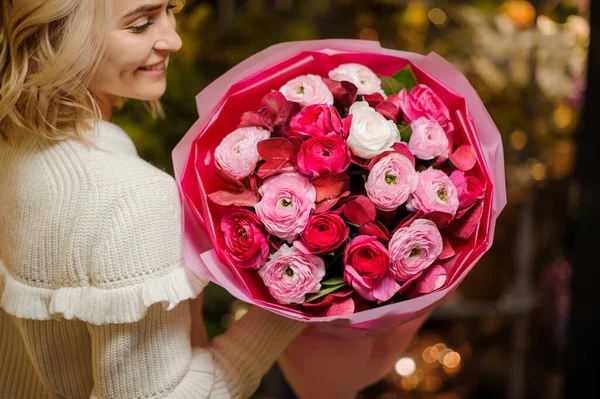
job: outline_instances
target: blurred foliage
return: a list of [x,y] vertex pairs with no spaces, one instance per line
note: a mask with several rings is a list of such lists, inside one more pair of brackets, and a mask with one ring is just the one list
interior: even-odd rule
[[[150,120],[140,103],[129,101],[114,118],[133,138],[141,157],[172,174],[171,151],[196,120],[198,114],[194,97],[210,82],[247,57],[279,42],[328,38],[355,38],[380,41],[382,46],[425,54],[433,50],[447,59],[463,72],[480,95],[503,137],[509,203],[498,222],[494,246],[458,289],[460,296],[483,299],[497,299],[511,282],[514,262],[515,231],[519,218],[520,203],[534,201],[537,218],[535,261],[537,270],[562,253],[567,212],[575,199],[569,197],[569,180],[574,158],[574,137],[585,80],[585,71],[589,33],[584,0],[571,1],[475,0],[470,1],[362,0],[228,0],[210,1],[188,0],[183,12],[178,15],[178,28],[185,45],[179,53],[171,56],[168,74],[169,87],[162,101],[167,117],[163,120]],[[232,299],[222,288],[210,286],[205,294],[206,324],[211,337],[224,331],[223,316],[231,311]],[[200,112],[210,112],[199,104]]]

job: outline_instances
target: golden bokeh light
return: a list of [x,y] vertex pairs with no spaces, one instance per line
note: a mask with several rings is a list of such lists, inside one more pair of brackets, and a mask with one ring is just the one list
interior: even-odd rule
[[528,140],[526,133],[522,130],[518,129],[512,132],[510,136],[510,144],[512,148],[518,151],[524,149],[527,144]]
[[541,181],[545,180],[546,176],[546,168],[543,164],[539,162],[536,162],[531,165],[531,175],[533,179],[537,181]]
[[556,126],[560,129],[565,129],[569,127],[572,123],[575,117],[575,113],[573,109],[568,105],[564,104],[560,104],[554,109],[553,116],[553,121]]
[[447,22],[447,18],[446,14],[442,9],[438,8],[434,8],[429,11],[428,16],[429,20],[436,25],[443,25]]
[[531,26],[535,20],[536,14],[536,10],[534,6],[528,1],[520,0],[511,0],[504,3],[500,8],[500,12],[510,18],[513,22],[516,25],[523,28]]
[[453,351],[448,353],[443,357],[442,362],[443,365],[448,368],[454,368],[458,366],[460,364],[461,360],[460,354],[457,352]]

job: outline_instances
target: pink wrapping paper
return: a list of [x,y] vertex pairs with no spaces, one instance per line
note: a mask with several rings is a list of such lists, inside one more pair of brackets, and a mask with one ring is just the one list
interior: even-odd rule
[[[272,46],[240,63],[204,89],[196,98],[199,118],[173,151],[175,173],[182,197],[184,213],[184,255],[186,263],[194,272],[222,286],[238,299],[267,309],[284,316],[316,324],[318,330],[351,339],[388,333],[398,327],[427,315],[456,289],[471,269],[492,244],[496,219],[506,203],[503,154],[500,134],[481,101],[464,76],[449,63],[433,52],[426,56],[413,53],[381,48],[378,42],[354,40],[321,40],[284,43]],[[325,317],[310,317],[298,311],[270,302],[266,289],[244,270],[232,269],[220,263],[214,249],[223,237],[218,225],[219,207],[209,203],[205,194],[216,189],[212,151],[224,136],[236,128],[244,111],[257,109],[261,97],[299,74],[314,73],[327,77],[327,72],[338,65],[346,62],[361,62],[377,73],[389,76],[406,65],[411,66],[419,82],[427,84],[436,91],[454,112],[452,119],[466,135],[466,139],[476,150],[479,162],[475,172],[480,179],[487,182],[486,193],[483,203],[483,216],[477,229],[469,241],[447,266],[448,281],[444,289],[413,299],[345,316]]]

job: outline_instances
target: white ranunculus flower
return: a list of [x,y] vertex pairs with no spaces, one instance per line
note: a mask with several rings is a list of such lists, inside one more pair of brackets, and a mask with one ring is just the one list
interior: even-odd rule
[[390,150],[393,145],[399,138],[399,131],[397,125],[392,121],[387,119],[373,108],[370,107],[367,102],[361,101],[357,101],[350,107],[349,112],[352,116],[352,121],[347,142],[352,153],[357,156],[366,159],[370,159],[386,151]]
[[311,74],[299,76],[289,81],[280,88],[279,90],[287,100],[299,103],[303,107],[315,104],[322,104],[333,105],[334,101],[333,95],[320,76]]
[[386,97],[381,87],[381,81],[377,75],[370,69],[362,64],[352,63],[343,64],[334,69],[329,72],[329,78],[338,82],[345,81],[353,83],[357,88],[360,95],[379,93]]

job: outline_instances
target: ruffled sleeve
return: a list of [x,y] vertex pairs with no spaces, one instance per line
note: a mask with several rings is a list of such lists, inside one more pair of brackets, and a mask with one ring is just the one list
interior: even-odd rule
[[0,305],[6,312],[21,318],[43,320],[56,318],[77,319],[96,325],[111,323],[129,323],[141,320],[150,306],[160,302],[166,310],[170,310],[183,301],[197,296],[207,283],[184,267],[181,250],[182,232],[179,195],[175,183],[171,177],[165,174],[155,174],[143,180],[131,181],[109,186],[90,194],[91,198],[86,206],[99,208],[88,210],[87,214],[95,215],[94,219],[83,221],[83,237],[73,245],[85,249],[80,251],[87,254],[87,281],[74,286],[64,286],[55,288],[37,287],[12,275],[9,268],[0,262]]

